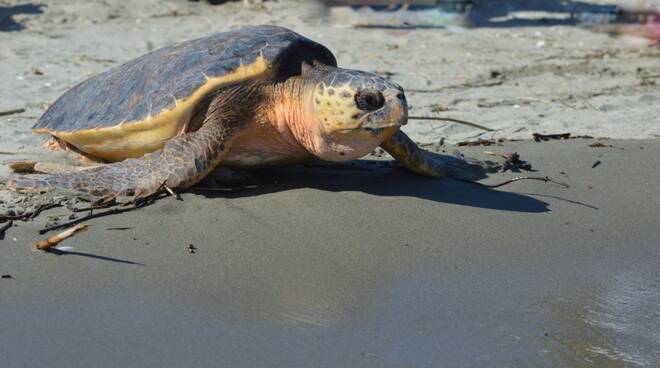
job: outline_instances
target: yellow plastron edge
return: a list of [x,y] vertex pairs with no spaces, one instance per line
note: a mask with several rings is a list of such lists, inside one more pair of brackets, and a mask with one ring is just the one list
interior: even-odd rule
[[209,93],[225,85],[268,75],[271,71],[261,54],[252,64],[239,66],[234,72],[218,77],[205,77],[207,81],[188,98],[176,101],[174,108],[164,110],[155,115],[139,121],[125,122],[113,126],[71,131],[52,131],[45,128],[35,129],[35,133],[53,135],[67,142],[82,151],[96,157],[110,161],[120,161],[131,157],[135,158],[140,157],[147,153],[161,149],[168,140],[182,132],[191,115],[194,108],[200,100]]

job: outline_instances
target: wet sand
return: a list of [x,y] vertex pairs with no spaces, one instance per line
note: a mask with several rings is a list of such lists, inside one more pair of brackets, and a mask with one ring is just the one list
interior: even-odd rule
[[[440,145],[475,139],[525,139],[498,147],[459,147],[467,156],[493,160],[482,151],[519,152],[538,172],[571,184],[570,189],[538,182],[519,182],[495,191],[452,180],[430,180],[371,163],[340,168],[293,167],[251,174],[258,188],[234,193],[184,193],[182,202],[167,198],[141,210],[89,221],[91,229],[63,243],[74,249],[58,255],[31,251],[50,215],[70,213],[63,209],[50,210],[31,222],[20,223],[0,236],[0,274],[11,276],[0,280],[0,367],[415,367],[657,367],[660,361],[660,230],[658,226],[660,159],[657,74],[660,51],[643,41],[543,22],[425,30],[357,29],[328,20],[312,2],[271,1],[246,7],[241,2],[212,7],[202,2],[150,0],[129,3],[124,1],[48,0],[41,4],[0,0],[0,81],[0,111],[22,108],[25,112],[0,117],[0,162],[30,159],[76,162],[76,158],[38,148],[45,138],[32,134],[29,127],[58,96],[79,81],[159,47],[249,24],[275,24],[289,27],[332,48],[342,66],[381,73],[404,86],[414,115],[441,115],[470,120],[499,130],[488,134],[462,126],[413,121],[403,129],[431,149],[453,152],[457,147]],[[531,143],[532,133],[567,133],[617,139],[598,141],[614,147],[592,148],[593,139]],[[659,5],[657,0],[625,0],[619,5]],[[518,174],[497,173],[482,180],[495,183]],[[597,0],[582,5],[599,10],[612,2]],[[0,184],[10,174],[0,166]]]
[[[492,151],[517,151],[539,171],[571,184],[570,189],[538,182],[519,182],[495,191],[452,180],[429,180],[390,167],[367,170],[292,167],[255,174],[256,189],[222,195],[183,194],[183,202],[168,198],[138,211],[89,221],[92,229],[67,241],[75,250],[63,255],[34,252],[29,248],[47,217],[11,228],[0,243],[0,272],[13,278],[0,280],[0,365],[4,367],[37,366],[66,367],[179,367],[183,366],[290,367],[505,367],[509,366],[562,367],[656,366],[660,355],[660,230],[657,223],[660,144],[657,140],[602,140],[614,148],[591,148],[592,139],[543,142],[510,142],[501,147],[486,147]],[[481,158],[482,146],[462,150],[468,155]],[[513,174],[492,174],[485,182],[501,181]],[[67,212],[58,208],[47,215]],[[198,249],[189,253],[189,243]]]

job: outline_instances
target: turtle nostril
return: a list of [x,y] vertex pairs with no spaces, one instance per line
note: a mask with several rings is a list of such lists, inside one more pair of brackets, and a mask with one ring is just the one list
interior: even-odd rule
[[404,99],[405,101],[405,95],[401,92],[396,95],[396,96],[398,99],[403,101]]
[[385,99],[383,95],[380,91],[368,90],[365,89],[357,92],[355,96],[355,101],[359,109],[366,111],[374,111],[379,109],[383,107],[385,103]]

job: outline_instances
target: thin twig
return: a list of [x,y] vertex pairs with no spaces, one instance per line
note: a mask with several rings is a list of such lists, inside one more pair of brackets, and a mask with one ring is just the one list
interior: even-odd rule
[[535,180],[547,182],[551,182],[559,185],[565,188],[569,188],[570,186],[568,184],[551,179],[548,177],[535,177],[524,176],[520,177],[516,177],[512,179],[496,184],[491,185],[473,181],[462,179],[457,179],[457,180],[477,185],[482,187],[491,188],[496,188],[515,182],[525,180]]
[[406,91],[410,92],[423,93],[432,93],[441,92],[445,90],[452,89],[461,89],[474,88],[495,86],[503,84],[505,80],[495,80],[497,81],[477,82],[471,82],[460,84],[446,86],[433,89],[407,89]]
[[20,109],[14,109],[10,110],[0,111],[0,116],[4,116],[21,113],[25,112],[26,110],[22,108],[18,108]]
[[169,195],[173,197],[177,200],[181,201],[182,199],[178,193],[174,192],[175,191],[164,183],[161,186],[162,189],[166,191]]
[[567,139],[571,138],[571,133],[548,134],[547,134],[533,133],[533,138],[536,142],[552,140],[556,140]]
[[67,208],[71,211],[75,213],[81,212],[92,211],[97,209],[101,209],[108,208],[116,204],[112,202],[108,203],[99,205],[94,205],[86,207],[78,208],[72,206]]
[[419,120],[426,120],[443,121],[447,121],[465,125],[474,127],[483,130],[492,132],[496,130],[470,122],[463,120],[453,118],[443,117],[436,117],[416,116],[409,116],[408,119]]
[[55,235],[44,240],[41,240],[33,244],[33,248],[39,250],[47,250],[56,246],[61,242],[87,229],[91,225],[85,224],[79,224],[75,226]]
[[122,213],[134,210],[143,207],[143,205],[138,206],[134,205],[133,206],[122,208],[113,208],[107,211],[94,213],[91,213],[85,216],[60,224],[52,226],[39,230],[39,234],[44,234],[51,231],[59,229],[78,224],[84,221],[109,215]]
[[0,226],[0,234],[4,234],[6,231],[7,230],[13,225],[13,221],[12,220],[8,220],[4,225]]
[[66,206],[70,211],[75,213],[79,212],[92,211],[96,209],[100,209],[112,207],[112,206],[117,204],[115,195],[109,195],[102,198],[94,202],[90,206],[86,207],[82,207]]
[[247,186],[231,187],[224,188],[220,187],[197,187],[199,186],[192,187],[189,189],[196,191],[222,192],[236,192],[245,190],[258,188],[258,185],[245,185]]
[[164,192],[157,192],[147,197],[137,199],[133,204],[128,207],[116,208],[112,208],[106,211],[94,213],[91,212],[87,215],[71,221],[45,228],[39,231],[39,234],[43,234],[53,230],[59,229],[80,223],[87,220],[98,218],[110,215],[123,213],[145,207],[161,197]]

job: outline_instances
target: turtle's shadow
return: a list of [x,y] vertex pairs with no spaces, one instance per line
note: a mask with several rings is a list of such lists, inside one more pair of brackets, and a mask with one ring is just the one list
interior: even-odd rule
[[[192,190],[196,193],[211,197],[225,197],[232,198],[257,195],[301,188],[311,188],[334,192],[362,192],[378,196],[399,196],[420,198],[437,202],[482,208],[517,212],[536,213],[549,212],[548,203],[528,196],[503,190],[494,190],[451,179],[434,179],[424,178],[400,168],[393,167],[386,162],[373,160],[362,160],[344,164],[319,165],[313,164],[295,165],[274,169],[263,169],[244,173],[247,178],[241,185],[254,186],[250,189],[220,192]],[[218,183],[212,177],[202,182],[202,186],[214,187],[237,188],[236,184]],[[474,179],[486,177],[485,172]]]

